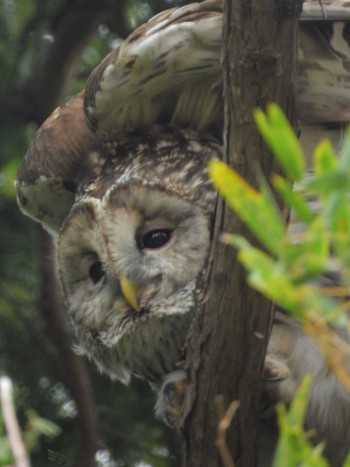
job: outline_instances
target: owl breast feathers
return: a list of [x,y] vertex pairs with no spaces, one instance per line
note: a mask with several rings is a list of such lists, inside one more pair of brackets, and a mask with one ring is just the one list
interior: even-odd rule
[[[59,275],[68,309],[76,333],[79,350],[112,378],[128,382],[133,375],[147,379],[156,387],[161,386],[166,375],[181,367],[187,330],[193,315],[199,308],[206,294],[205,275],[212,233],[212,217],[215,210],[216,195],[208,179],[207,165],[210,158],[221,158],[223,117],[221,58],[222,14],[221,1],[209,0],[164,11],[136,30],[101,62],[92,73],[84,90],[63,107],[56,109],[39,130],[28,150],[15,182],[20,208],[50,231],[56,240]],[[350,120],[350,5],[345,1],[325,2],[326,17],[318,0],[305,1],[300,25],[299,66],[297,106],[302,133],[308,146],[315,131],[338,128]],[[307,426],[318,429],[319,438],[330,440],[327,453],[337,467],[349,449],[350,397],[328,369],[326,360],[296,322],[278,312],[274,324],[265,366],[267,370],[283,369],[282,382],[266,381],[265,391],[271,399],[290,401],[303,376],[310,371],[314,378],[307,417]],[[181,369],[167,381],[173,385],[187,380]],[[163,407],[162,395],[157,407]]]

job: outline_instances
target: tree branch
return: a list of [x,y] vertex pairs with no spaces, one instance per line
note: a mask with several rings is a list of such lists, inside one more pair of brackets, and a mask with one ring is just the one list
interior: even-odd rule
[[239,407],[239,401],[233,401],[229,406],[225,412],[224,407],[224,403],[223,396],[219,395],[216,399],[216,403],[218,412],[218,418],[219,420],[217,434],[216,447],[218,448],[224,467],[235,467],[235,463],[232,457],[226,442],[226,433],[231,424],[234,417]]
[[25,448],[20,428],[16,417],[12,393],[13,393],[13,388],[11,379],[6,376],[0,376],[0,395],[2,412],[10,446],[14,459],[16,467],[30,467],[30,460]]
[[[240,406],[233,423],[227,431],[227,444],[238,466],[250,467],[257,464],[257,418],[261,387],[261,374],[271,321],[272,306],[266,299],[248,287],[244,270],[237,261],[233,249],[219,242],[220,232],[232,232],[250,238],[247,230],[231,211],[219,201],[215,222],[214,251],[208,282],[208,299],[192,328],[187,347],[187,366],[190,370],[191,385],[187,395],[186,410],[188,414],[184,427],[185,442],[184,463],[185,467],[217,466],[222,464],[215,446],[217,423],[213,400],[221,394],[227,407],[232,400],[239,400]],[[295,84],[297,56],[297,29],[302,0],[291,2],[268,0],[264,2],[260,0],[226,0],[225,7],[224,47],[225,119],[224,141],[226,141],[225,160],[254,186],[262,171],[267,181],[275,168],[272,159],[264,145],[253,121],[253,111],[257,106],[264,107],[270,101],[278,102],[294,123]]]

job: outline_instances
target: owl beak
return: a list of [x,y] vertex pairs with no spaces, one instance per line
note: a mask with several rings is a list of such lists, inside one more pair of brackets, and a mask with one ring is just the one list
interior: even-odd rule
[[122,274],[119,278],[119,282],[121,291],[125,299],[132,308],[137,311],[140,311],[140,308],[138,304],[137,297],[137,290],[138,292],[137,284],[131,282],[123,275]]

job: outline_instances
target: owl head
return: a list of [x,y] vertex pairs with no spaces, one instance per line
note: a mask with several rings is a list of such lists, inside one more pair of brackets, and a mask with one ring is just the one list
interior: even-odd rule
[[187,327],[193,313],[199,305],[203,291],[203,278],[210,241],[211,217],[216,196],[208,178],[207,165],[210,158],[221,156],[221,144],[190,130],[169,126],[155,125],[132,132],[125,142],[105,149],[101,155],[100,175],[79,188],[80,194],[64,222],[58,237],[58,261],[59,273],[69,311],[77,333],[80,351],[96,362],[97,366],[112,377],[127,382],[132,374],[144,377],[153,382],[160,382],[163,375],[172,371],[181,359]]

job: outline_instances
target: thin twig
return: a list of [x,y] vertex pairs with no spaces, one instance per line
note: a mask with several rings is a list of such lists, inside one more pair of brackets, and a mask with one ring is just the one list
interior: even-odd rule
[[29,458],[24,445],[20,428],[16,417],[12,393],[13,391],[12,380],[7,376],[2,376],[0,379],[0,392],[1,406],[11,451],[13,455],[15,467],[29,467],[31,466]]
[[217,407],[219,421],[217,429],[217,434],[216,445],[220,454],[222,462],[225,467],[235,467],[235,463],[227,445],[226,438],[226,433],[231,424],[233,418],[240,404],[238,400],[233,401],[224,413],[224,399],[222,395],[218,395],[215,400]]
[[324,18],[327,19],[327,14],[323,4],[323,1],[321,0],[319,0],[319,2],[322,12]]

